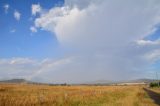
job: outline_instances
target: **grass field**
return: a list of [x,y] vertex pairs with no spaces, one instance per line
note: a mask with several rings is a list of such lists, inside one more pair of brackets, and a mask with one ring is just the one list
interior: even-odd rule
[[[158,106],[158,105],[143,88],[145,87],[143,86],[54,86],[40,85],[14,84],[0,84],[0,106]],[[155,92],[160,93],[160,89],[153,89]]]

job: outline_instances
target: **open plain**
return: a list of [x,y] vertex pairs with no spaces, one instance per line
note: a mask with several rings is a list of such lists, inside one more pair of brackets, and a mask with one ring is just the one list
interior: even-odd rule
[[135,86],[81,86],[56,86],[42,85],[22,84],[0,84],[0,106],[159,106],[160,102],[158,102],[160,95],[160,89],[158,88],[154,89],[148,88],[145,86],[137,85],[139,86],[133,85]]

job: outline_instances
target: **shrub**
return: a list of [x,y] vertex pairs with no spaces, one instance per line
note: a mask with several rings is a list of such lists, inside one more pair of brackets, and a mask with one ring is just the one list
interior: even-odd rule
[[150,85],[150,87],[158,87],[160,84],[160,82],[151,82]]

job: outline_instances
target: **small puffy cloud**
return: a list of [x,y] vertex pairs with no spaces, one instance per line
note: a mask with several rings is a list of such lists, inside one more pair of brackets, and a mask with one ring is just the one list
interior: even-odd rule
[[21,17],[21,13],[19,11],[15,10],[14,12],[14,16],[17,21],[19,21]]
[[6,4],[2,7],[4,7],[5,13],[8,13],[8,10],[10,6],[8,5],[10,4]]
[[37,33],[37,29],[33,26],[30,27],[31,32],[35,33],[36,31]]
[[41,8],[40,4],[32,4],[31,8],[32,14],[33,15],[35,16],[36,14],[41,12],[42,9]]

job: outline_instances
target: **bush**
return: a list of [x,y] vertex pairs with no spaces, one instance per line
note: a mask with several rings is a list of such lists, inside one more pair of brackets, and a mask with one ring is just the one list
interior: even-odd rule
[[160,82],[152,82],[151,84],[150,82],[150,87],[158,87],[160,84]]

